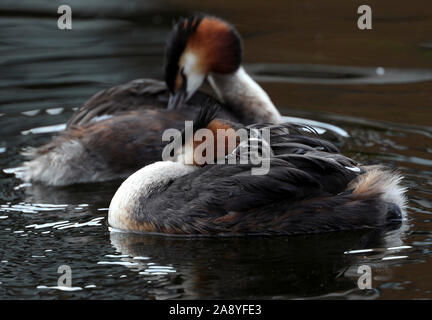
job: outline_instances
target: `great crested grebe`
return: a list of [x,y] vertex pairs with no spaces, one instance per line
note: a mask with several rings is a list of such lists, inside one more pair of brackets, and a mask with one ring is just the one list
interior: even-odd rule
[[[109,208],[109,225],[116,230],[136,232],[193,235],[235,235],[298,234],[369,228],[381,228],[399,225],[404,212],[405,202],[405,189],[400,186],[401,176],[380,166],[361,166],[353,160],[341,155],[331,143],[309,135],[293,124],[262,124],[245,127],[249,129],[266,127],[271,130],[270,141],[272,152],[267,159],[270,165],[268,173],[263,175],[251,175],[252,164],[229,164],[185,165],[183,157],[178,157],[179,161],[160,161],[144,167],[125,180],[114,195]],[[215,112],[206,112],[194,122],[213,131],[233,127],[230,122],[214,119]],[[227,151],[228,156],[237,154],[237,148]]]
[[198,89],[207,80],[216,93],[216,100],[223,104],[224,108],[217,114],[221,118],[234,120],[247,124],[264,121],[280,122],[281,116],[266,93],[244,70],[241,65],[242,48],[241,39],[234,27],[219,18],[201,15],[180,20],[174,27],[167,41],[164,72],[165,82],[149,79],[140,79],[99,92],[83,105],[69,120],[66,130],[45,145],[38,148],[33,148],[24,153],[30,160],[25,162],[21,171],[17,172],[17,176],[25,181],[55,186],[62,186],[77,183],[96,182],[126,177],[144,165],[160,160],[164,143],[161,138],[163,131],[169,128],[183,128],[185,120],[192,120],[202,102],[213,98]]

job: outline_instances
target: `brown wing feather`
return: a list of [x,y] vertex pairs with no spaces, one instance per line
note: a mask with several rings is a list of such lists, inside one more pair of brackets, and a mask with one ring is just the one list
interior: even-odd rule
[[[75,112],[67,123],[67,127],[78,126],[84,126],[91,123],[92,119],[105,115],[117,115],[124,112],[137,110],[166,108],[169,97],[169,92],[164,82],[152,79],[137,79],[127,83],[106,89],[97,93],[86,102]],[[195,94],[186,104],[186,108],[193,108],[198,112],[198,107],[205,102],[211,101],[214,103],[218,103],[208,86],[204,86],[200,91]],[[220,117],[233,120],[237,120],[226,106],[219,114]]]

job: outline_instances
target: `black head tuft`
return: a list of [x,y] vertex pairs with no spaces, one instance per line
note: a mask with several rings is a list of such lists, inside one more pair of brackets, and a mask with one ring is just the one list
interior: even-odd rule
[[[196,117],[193,122],[193,130],[194,134],[197,130],[201,129],[206,128],[211,121],[215,119],[221,107],[217,104],[213,103],[208,100],[208,101],[204,103]],[[183,128],[182,133],[182,141],[185,142],[185,131]]]
[[194,122],[194,131],[204,128],[206,128],[210,122],[216,118],[216,116],[220,109],[220,105],[212,103],[208,100],[201,108],[199,113],[195,119]]
[[176,78],[179,70],[178,62],[186,46],[187,40],[191,34],[193,34],[200,23],[204,17],[203,15],[196,15],[186,18],[181,18],[174,26],[168,38],[166,45],[165,58],[164,73],[165,77],[165,81],[170,91],[174,92]]

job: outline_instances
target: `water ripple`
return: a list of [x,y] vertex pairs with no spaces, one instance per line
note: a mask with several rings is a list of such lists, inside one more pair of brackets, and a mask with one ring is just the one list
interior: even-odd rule
[[261,63],[259,64],[250,64],[246,65],[246,69],[251,73],[256,80],[263,82],[298,83],[323,84],[340,84],[347,85],[370,84],[396,84],[428,81],[432,80],[432,70],[424,69],[406,69],[375,67],[342,66],[330,65],[294,64],[279,64]]

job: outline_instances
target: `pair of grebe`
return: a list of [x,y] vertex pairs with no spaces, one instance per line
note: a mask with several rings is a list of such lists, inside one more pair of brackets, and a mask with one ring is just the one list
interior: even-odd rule
[[[44,146],[27,151],[25,155],[33,160],[24,163],[24,171],[19,173],[19,177],[28,182],[41,183],[53,186],[60,186],[125,178],[143,166],[159,160],[165,143],[161,140],[163,131],[170,128],[184,128],[184,120],[193,120],[204,102],[211,101],[222,103],[223,107],[217,117],[233,120],[244,124],[259,122],[280,122],[282,117],[266,93],[244,70],[241,65],[242,50],[240,37],[230,25],[218,19],[210,17],[194,17],[189,19],[181,20],[174,28],[167,42],[165,58],[165,82],[149,79],[140,79],[99,92],[83,105],[70,119],[64,132]],[[217,94],[215,98],[198,90],[204,82],[208,82]]]
[[[401,176],[378,166],[362,166],[340,154],[332,144],[312,136],[294,124],[282,124],[280,115],[266,93],[241,67],[241,38],[234,28],[223,20],[208,16],[195,16],[180,21],[174,27],[167,44],[165,60],[165,83],[153,80],[139,80],[98,93],[83,106],[71,119],[65,132],[48,144],[30,152],[34,159],[25,163],[24,180],[60,186],[74,183],[100,181],[128,176],[112,199],[109,210],[109,223],[113,228],[126,231],[202,235],[289,234],[311,233],[368,228],[380,228],[401,220],[405,205],[404,188],[400,186]],[[210,164],[202,165],[186,164],[182,156],[176,161],[160,161],[162,150],[166,143],[161,140],[162,131],[169,128],[183,128],[185,120],[193,120],[198,114],[200,126],[211,130],[243,127],[248,130],[267,128],[272,134],[269,142],[272,153],[265,159],[270,165],[266,175],[251,175],[252,164]],[[216,94],[215,100],[199,90],[206,81]],[[236,150],[226,150],[225,156],[235,156]],[[222,104],[221,110],[212,107],[218,102]],[[207,105],[201,110],[205,100]]]

